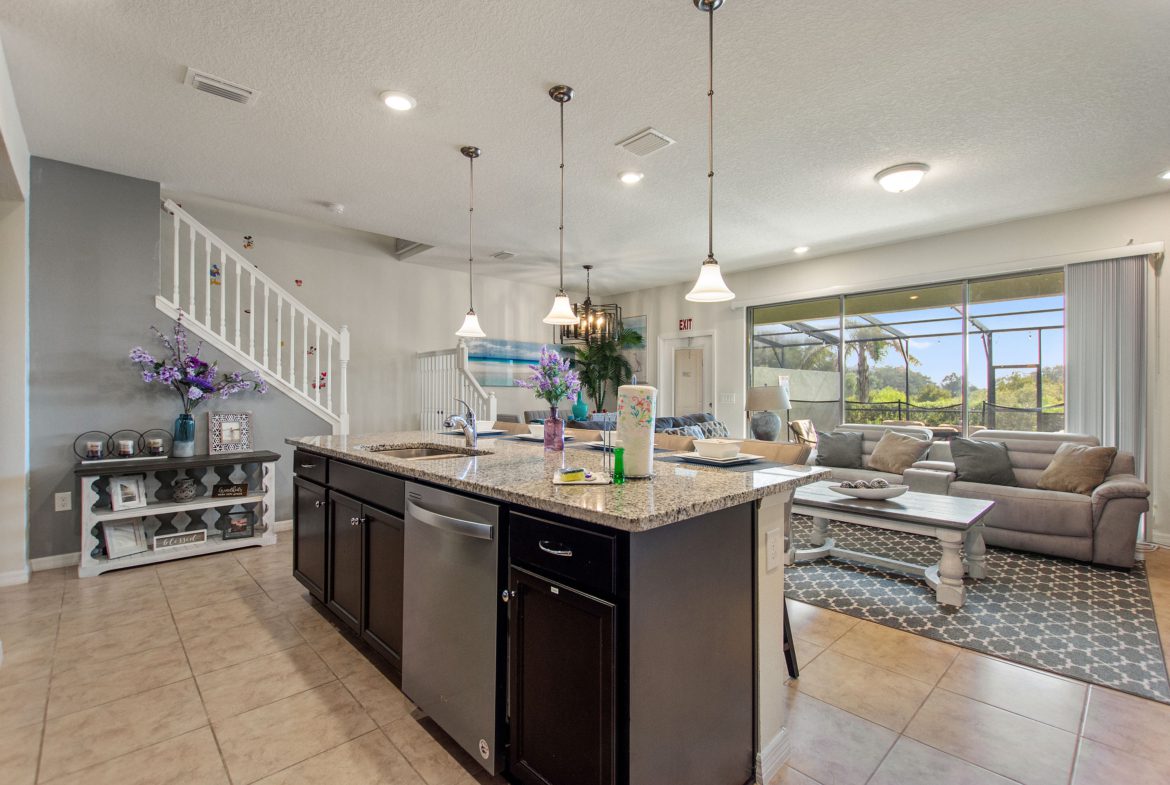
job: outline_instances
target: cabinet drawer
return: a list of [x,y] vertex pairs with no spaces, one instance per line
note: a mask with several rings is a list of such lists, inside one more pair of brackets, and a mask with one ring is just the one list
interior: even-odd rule
[[512,562],[527,565],[541,572],[575,584],[587,590],[611,594],[616,593],[616,537],[537,519],[526,515],[513,513],[510,518],[510,554]]
[[312,480],[323,485],[328,483],[328,458],[301,450],[294,450],[294,475]]
[[400,516],[404,514],[405,494],[405,482],[401,479],[378,472],[338,461],[330,461],[330,487],[363,501],[375,505]]

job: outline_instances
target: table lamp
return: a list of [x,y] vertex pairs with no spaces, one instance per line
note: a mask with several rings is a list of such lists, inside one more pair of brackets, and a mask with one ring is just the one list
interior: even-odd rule
[[747,399],[747,411],[753,413],[750,422],[751,432],[754,439],[765,441],[776,441],[781,431],[781,418],[774,412],[778,410],[789,411],[791,405],[787,390],[783,385],[771,386],[750,387]]

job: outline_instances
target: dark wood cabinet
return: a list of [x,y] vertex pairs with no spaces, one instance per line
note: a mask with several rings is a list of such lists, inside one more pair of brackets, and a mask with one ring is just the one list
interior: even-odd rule
[[326,601],[328,554],[328,516],[329,512],[326,490],[323,486],[295,477],[294,482],[294,524],[293,573],[295,578],[306,587],[315,598],[322,602]]
[[362,604],[364,583],[363,576],[363,505],[358,501],[334,491],[329,494],[330,519],[329,524],[330,579],[327,605],[353,629],[360,634],[363,608]]
[[400,517],[374,508],[363,506],[365,537],[366,583],[362,637],[384,656],[400,665],[402,645],[403,613],[404,520]]
[[511,673],[511,748],[510,773],[523,785],[612,785],[616,780],[615,605],[522,569],[514,567],[510,571],[509,629]]

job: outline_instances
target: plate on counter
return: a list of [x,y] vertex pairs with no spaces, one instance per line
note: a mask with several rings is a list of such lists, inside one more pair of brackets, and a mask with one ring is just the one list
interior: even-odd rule
[[[481,436],[498,435],[506,432],[502,429],[489,429],[485,430],[481,430],[477,432],[477,436]],[[450,430],[446,431],[441,431],[439,435],[458,436],[462,436],[464,435],[462,431],[454,430]]]
[[[538,442],[543,443],[544,437],[531,434],[518,434],[514,437],[520,440]],[[575,436],[563,436],[565,442],[574,440]]]
[[745,453],[741,453],[735,456],[728,458],[710,458],[702,456],[695,452],[680,453],[676,456],[684,461],[712,466],[736,466],[754,462],[762,459],[763,456]]

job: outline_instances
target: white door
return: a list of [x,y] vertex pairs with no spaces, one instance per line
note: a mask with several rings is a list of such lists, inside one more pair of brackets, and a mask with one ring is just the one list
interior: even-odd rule
[[674,352],[674,390],[673,411],[678,415],[699,413],[707,411],[704,393],[704,350],[700,348],[677,348]]

